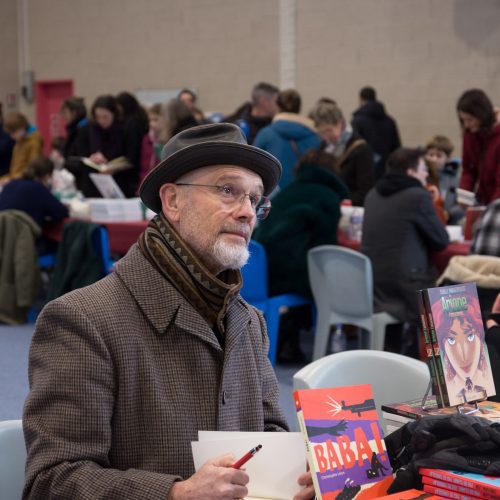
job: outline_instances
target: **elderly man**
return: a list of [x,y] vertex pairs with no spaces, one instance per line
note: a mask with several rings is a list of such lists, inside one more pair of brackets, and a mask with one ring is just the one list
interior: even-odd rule
[[[43,311],[37,323],[30,354],[30,394],[25,405],[24,428],[28,452],[25,498],[126,499],[229,499],[246,497],[248,474],[231,467],[234,458],[227,455],[210,460],[195,474],[189,442],[197,439],[197,430],[283,431],[288,427],[278,405],[278,384],[267,357],[268,341],[262,315],[240,298],[241,276],[239,269],[248,259],[247,247],[256,219],[265,217],[271,207],[267,196],[280,180],[281,166],[273,156],[247,144],[239,128],[228,123],[194,127],[173,137],[163,150],[161,163],[145,178],[140,191],[143,202],[158,214],[137,242],[106,279],[52,301]],[[297,499],[312,498],[311,473],[304,473],[299,480]]]

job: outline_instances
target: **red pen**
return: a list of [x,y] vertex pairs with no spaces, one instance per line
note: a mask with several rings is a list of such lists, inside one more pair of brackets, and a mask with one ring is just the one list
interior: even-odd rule
[[259,445],[253,448],[237,461],[231,466],[232,468],[239,469],[243,465],[251,458],[263,447],[260,443]]

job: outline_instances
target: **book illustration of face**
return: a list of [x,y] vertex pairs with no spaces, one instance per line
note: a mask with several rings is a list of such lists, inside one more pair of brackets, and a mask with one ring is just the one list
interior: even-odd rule
[[456,316],[451,323],[444,344],[445,353],[452,367],[458,376],[464,381],[468,378],[473,379],[478,369],[481,352],[481,342],[474,326],[465,316]]

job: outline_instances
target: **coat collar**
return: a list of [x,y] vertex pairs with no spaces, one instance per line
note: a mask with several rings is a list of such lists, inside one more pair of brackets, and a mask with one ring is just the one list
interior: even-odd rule
[[[155,330],[161,334],[165,334],[171,325],[175,325],[186,332],[199,337],[220,350],[220,345],[215,335],[205,320],[147,260],[141,252],[136,243],[126,255],[116,265],[114,271],[134,298],[147,319]],[[237,325],[247,325],[250,320],[249,306],[240,298],[236,298],[229,307],[226,316],[226,350],[230,350],[232,346],[245,328]]]

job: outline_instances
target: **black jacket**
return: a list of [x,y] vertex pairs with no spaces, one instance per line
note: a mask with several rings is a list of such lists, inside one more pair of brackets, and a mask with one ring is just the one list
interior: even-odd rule
[[253,144],[253,143],[258,132],[263,128],[271,124],[272,120],[272,117],[256,117],[251,115],[252,108],[252,104],[248,102],[242,105],[231,115],[224,118],[224,122],[234,123],[240,126],[246,135],[248,144]]
[[401,146],[400,139],[396,123],[393,118],[386,114],[384,106],[381,102],[374,101],[366,103],[362,106],[353,114],[352,125],[354,130],[362,137],[366,140],[376,154],[376,170],[379,178],[384,172],[387,158],[391,152]]
[[430,250],[440,250],[446,247],[449,241],[448,234],[436,214],[429,192],[415,179],[405,175],[389,173],[384,176],[366,196],[361,247],[361,251],[371,259],[373,269],[374,287],[374,304],[376,310],[388,312],[399,320],[414,322],[418,321],[418,310],[416,296],[416,290],[433,286],[434,277],[430,267],[428,254]]

